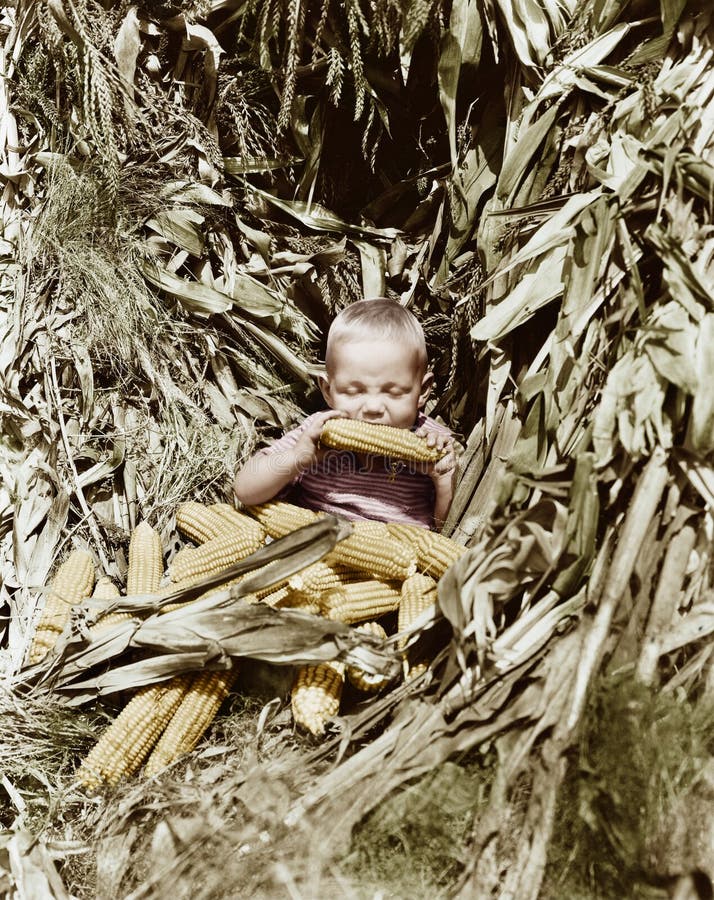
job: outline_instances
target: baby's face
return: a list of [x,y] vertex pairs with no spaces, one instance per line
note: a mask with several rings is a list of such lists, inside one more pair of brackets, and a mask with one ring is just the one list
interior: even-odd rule
[[418,411],[428,396],[432,375],[428,373],[422,377],[415,349],[384,340],[360,340],[356,341],[342,341],[333,349],[331,370],[322,383],[323,394],[329,406],[345,413],[347,417],[368,422],[408,428],[414,425]]

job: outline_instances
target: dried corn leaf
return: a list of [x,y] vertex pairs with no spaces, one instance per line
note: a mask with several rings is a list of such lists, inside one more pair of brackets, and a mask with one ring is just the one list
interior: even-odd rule
[[299,221],[305,226],[312,230],[345,234],[365,239],[374,239],[391,240],[398,236],[400,230],[393,228],[378,228],[348,223],[318,203],[310,203],[303,201],[287,201],[270,194],[251,185],[250,190],[256,193],[270,203]]

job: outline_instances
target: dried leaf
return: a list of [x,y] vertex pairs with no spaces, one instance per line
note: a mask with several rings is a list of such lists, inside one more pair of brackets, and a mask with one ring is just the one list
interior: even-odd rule
[[141,45],[140,30],[140,25],[135,6],[130,6],[118,31],[114,43],[114,54],[119,72],[124,81],[129,92],[133,92],[136,64]]

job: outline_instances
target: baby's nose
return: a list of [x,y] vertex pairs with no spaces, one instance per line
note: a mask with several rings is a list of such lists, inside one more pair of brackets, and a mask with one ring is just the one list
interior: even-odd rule
[[362,411],[364,415],[370,415],[375,416],[383,414],[384,410],[384,403],[381,397],[377,396],[368,396],[364,398]]

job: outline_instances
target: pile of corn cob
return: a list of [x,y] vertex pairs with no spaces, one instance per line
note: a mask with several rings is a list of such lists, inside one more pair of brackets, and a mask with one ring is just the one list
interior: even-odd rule
[[[387,637],[378,619],[397,612],[389,620],[401,633],[436,600],[437,581],[465,548],[438,534],[416,526],[369,521],[354,523],[353,534],[339,543],[327,557],[266,590],[247,596],[249,601],[321,615]],[[114,783],[138,770],[146,759],[145,773],[152,776],[181,755],[190,751],[208,728],[236,679],[236,667],[228,671],[189,673],[140,689],[102,736],[78,769],[78,780],[87,787]],[[173,559],[165,582],[161,541],[155,529],[143,522],[131,534],[126,589],[128,595],[163,592],[227,568],[259,549],[269,539],[277,539],[315,520],[320,514],[282,502],[271,502],[240,512],[225,503],[205,505],[190,500],[178,508],[175,521],[179,532],[196,546],[184,546]],[[372,693],[385,687],[385,679],[333,661],[298,668],[290,697],[295,724],[315,734],[323,734],[327,721],[338,713],[345,679],[361,691]],[[30,663],[38,662],[52,646],[68,621],[71,607],[90,595],[95,578],[93,558],[85,550],[75,550],[59,569],[52,582],[28,657]],[[115,598],[120,592],[108,578],[99,579],[92,600]],[[98,631],[130,614],[116,612],[101,619],[94,628]],[[404,675],[410,678],[423,669],[405,654]],[[370,441],[369,452],[387,452]],[[400,452],[415,452],[401,444]]]

